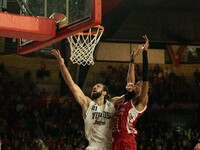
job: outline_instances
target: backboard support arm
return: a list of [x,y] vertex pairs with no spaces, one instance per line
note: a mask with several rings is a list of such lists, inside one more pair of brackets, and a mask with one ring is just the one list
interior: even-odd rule
[[34,16],[27,4],[24,0],[16,0],[18,4],[19,5],[21,10],[24,15],[33,16]]
[[7,10],[7,0],[0,0],[0,12],[3,12]]

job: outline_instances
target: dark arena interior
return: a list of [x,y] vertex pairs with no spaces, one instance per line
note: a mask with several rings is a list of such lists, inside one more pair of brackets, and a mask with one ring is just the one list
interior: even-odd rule
[[[200,0],[177,0],[173,1],[159,0],[101,0],[101,8],[102,18],[100,23],[104,28],[104,32],[94,51],[93,57],[94,61],[94,65],[81,65],[73,64],[70,59],[70,46],[66,36],[58,41],[52,40],[51,44],[35,51],[25,54],[18,53],[20,39],[0,36],[0,142],[1,150],[29,150],[35,140],[41,139],[44,143],[47,150],[84,150],[88,145],[84,131],[84,121],[82,115],[81,108],[63,78],[56,60],[51,54],[51,49],[59,49],[65,60],[65,63],[75,83],[89,96],[93,86],[97,83],[104,83],[110,90],[111,96],[116,96],[124,94],[127,78],[127,74],[130,56],[129,55],[132,48],[145,42],[142,36],[147,35],[149,39],[149,86],[149,100],[147,110],[138,120],[136,126],[138,133],[136,138],[137,144],[137,150],[192,150],[200,140],[200,26]],[[17,0],[0,0],[0,12],[7,12],[15,14],[20,14],[20,6]],[[135,67],[136,80],[140,80],[142,67],[141,60],[137,59]],[[30,9],[33,13],[39,11],[36,6],[43,0],[23,0],[32,2],[36,5]],[[86,0],[68,0],[74,4],[86,2]],[[44,0],[46,3],[58,5],[56,0]],[[3,23],[0,19],[0,28]],[[55,36],[59,36],[58,32]],[[53,9],[54,5],[50,7]]]

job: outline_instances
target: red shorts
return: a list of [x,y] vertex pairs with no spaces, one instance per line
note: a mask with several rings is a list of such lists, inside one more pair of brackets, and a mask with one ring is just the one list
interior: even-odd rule
[[114,139],[113,146],[112,145],[113,149],[111,150],[137,150],[137,145],[135,139],[135,137],[134,136],[126,135],[125,136],[121,136],[118,138]]

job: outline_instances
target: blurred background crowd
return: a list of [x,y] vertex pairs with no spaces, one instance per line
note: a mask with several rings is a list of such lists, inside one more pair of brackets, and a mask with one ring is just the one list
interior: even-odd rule
[[[2,61],[0,68],[0,137],[2,145],[1,150],[28,150],[34,140],[39,139],[43,140],[46,146],[45,150],[83,150],[87,145],[87,140],[85,139],[83,121],[81,110],[81,108],[70,93],[63,97],[62,98],[57,88],[54,92],[49,92],[45,89],[40,89],[31,77],[32,73],[28,71],[24,72],[24,76],[20,78],[15,78],[15,75],[9,72]],[[179,102],[199,103],[197,98],[192,95],[194,91],[187,82],[184,76],[179,76],[175,73],[167,68],[163,69],[158,65],[156,65],[150,69],[150,82],[151,86],[149,95],[150,97],[148,108],[144,115],[139,119],[137,124],[138,134],[137,138],[138,150],[191,150],[197,142],[197,139],[200,138],[200,124],[199,105],[195,108],[191,108],[187,110],[168,109],[174,101]],[[109,88],[112,95],[122,94],[124,91],[124,85],[126,84],[127,66],[120,65],[118,69],[111,66],[101,72],[101,76],[105,79],[104,82]],[[183,119],[179,123],[176,119],[173,123],[169,118],[169,116],[175,116],[178,114],[182,114]],[[136,80],[140,80],[141,74],[141,70],[140,66],[136,66]],[[197,89],[199,89],[199,73],[195,73],[194,77],[197,84]]]

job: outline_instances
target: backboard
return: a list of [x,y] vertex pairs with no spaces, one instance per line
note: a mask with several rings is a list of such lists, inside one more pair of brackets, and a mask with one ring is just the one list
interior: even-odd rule
[[[19,40],[18,49],[17,48],[18,53],[23,54],[25,54],[39,50],[43,48],[59,41],[77,33],[88,29],[101,23],[101,16],[102,18],[101,9],[101,4],[102,6],[101,0],[24,0],[24,1],[30,10],[32,15],[34,16],[38,16],[42,17],[51,18],[53,14],[58,13],[64,14],[65,16],[65,20],[64,25],[60,26],[61,27],[57,26],[56,36],[54,38],[44,41],[37,41],[22,39]],[[26,8],[23,5],[22,8]]]

